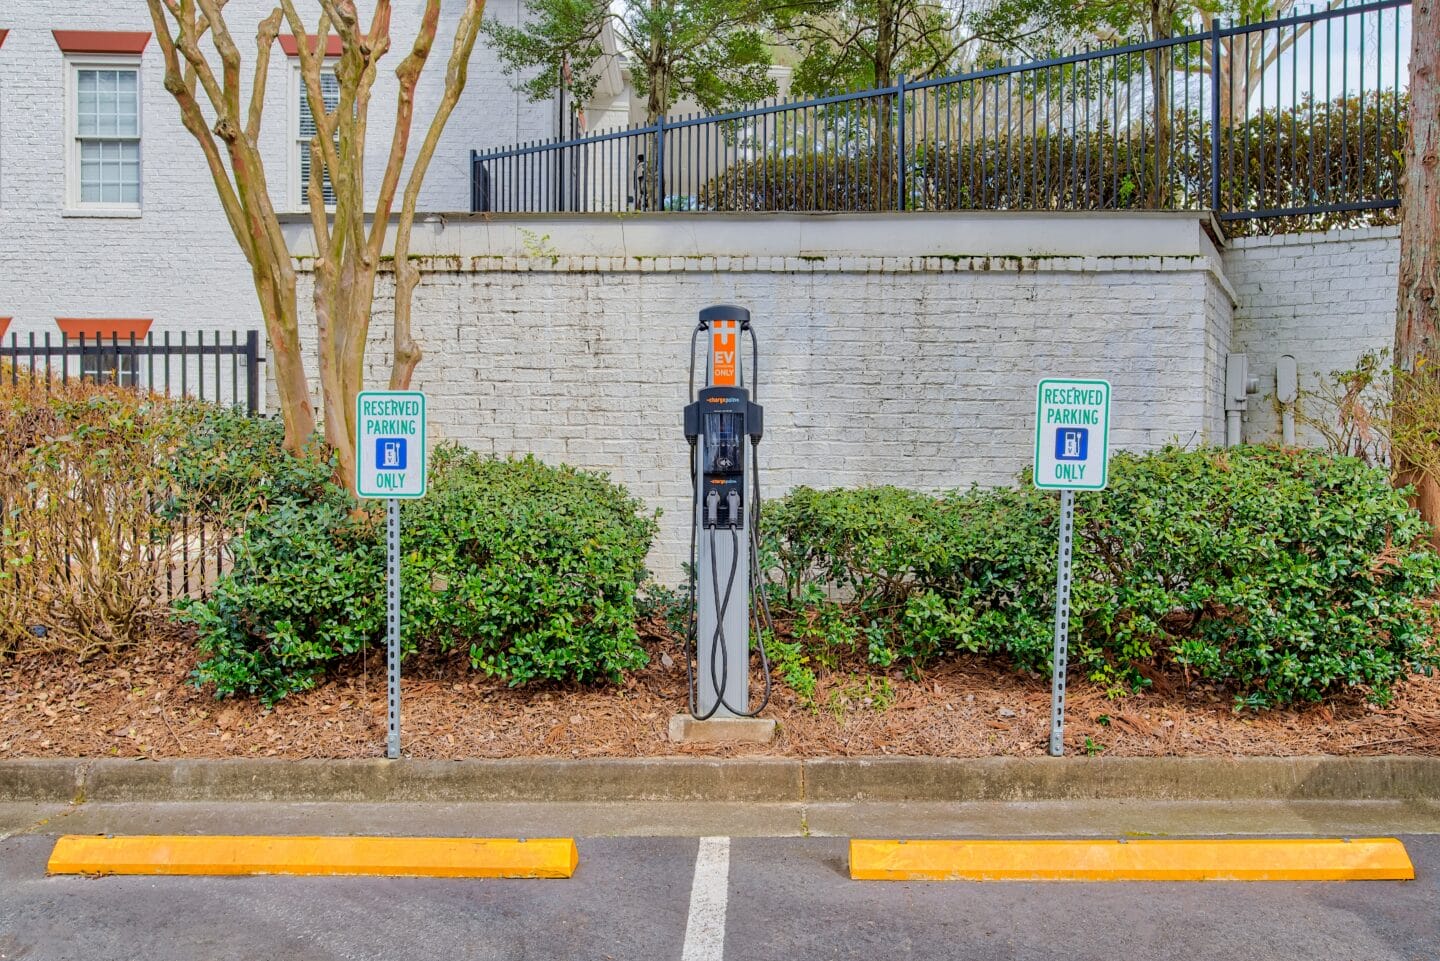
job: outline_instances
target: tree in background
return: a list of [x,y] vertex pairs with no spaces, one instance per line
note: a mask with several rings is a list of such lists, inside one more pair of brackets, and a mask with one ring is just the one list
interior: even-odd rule
[[779,5],[771,12],[775,32],[797,51],[800,58],[791,81],[791,92],[800,96],[820,96],[844,90],[892,86],[902,74],[913,81],[963,72],[986,50],[1024,51],[1028,41],[1076,30],[1084,6],[1047,0],[828,0]]
[[[1296,47],[1300,39],[1310,34],[1315,22],[1305,22],[1283,30],[1251,34],[1249,44],[1242,35],[1230,37],[1220,45],[1220,73],[1215,82],[1219,84],[1221,122],[1228,125],[1232,120],[1243,118],[1246,105],[1243,101],[1260,87],[1262,77],[1282,56]],[[1207,29],[1211,18],[1218,17],[1228,21],[1252,22],[1283,17],[1295,13],[1297,0],[1234,0],[1224,5],[1199,7],[1190,28],[1196,32]],[[1325,0],[1325,2],[1305,3],[1307,9],[1335,9],[1343,6],[1346,0]],[[1207,44],[1205,69],[1208,73],[1209,51]],[[1241,101],[1237,118],[1237,99]]]
[[1401,205],[1401,241],[1395,345],[1395,380],[1392,399],[1391,434],[1396,484],[1414,486],[1416,506],[1436,531],[1434,539],[1440,546],[1440,0],[1415,0],[1412,9],[1412,38],[1406,154]]
[[[1298,0],[1082,0],[1070,22],[1089,30],[1097,39],[1111,44],[1166,39],[1205,32],[1216,17],[1227,22],[1255,22],[1282,17],[1293,12]],[[1263,75],[1313,29],[1313,23],[1307,22],[1282,31],[1267,31],[1228,38],[1219,45],[1219,76],[1211,78],[1219,93],[1221,123],[1226,125],[1245,116],[1247,96],[1259,88]],[[1205,43],[1199,57],[1179,46],[1160,48],[1145,55],[1152,81],[1151,97],[1157,164],[1161,170],[1169,170],[1176,82],[1186,74],[1201,73],[1208,75],[1212,70],[1210,43]],[[1147,199],[1153,207],[1166,205],[1164,181],[1156,181],[1154,195]],[[1345,0],[1324,0],[1307,6],[1329,10],[1343,5]]]
[[[411,302],[419,274],[408,253],[420,188],[440,137],[466,83],[468,64],[480,27],[485,0],[466,0],[458,18],[442,96],[399,194],[414,122],[414,94],[439,30],[441,0],[425,0],[418,32],[395,72],[399,82],[392,137],[373,209],[367,208],[364,172],[371,97],[379,63],[390,49],[392,0],[377,0],[366,27],[353,0],[318,0],[322,12],[313,33],[304,25],[293,0],[283,0],[258,26],[256,54],[246,97],[243,56],[223,13],[226,0],[147,0],[166,68],[165,87],[177,100],[184,125],[200,145],[231,229],[251,268],[269,339],[287,450],[299,454],[317,428],[309,381],[301,351],[295,266],[271,198],[260,143],[270,57],[283,24],[298,40],[300,73],[317,131],[309,146],[311,162],[308,198],[315,244],[314,303],[325,442],[337,456],[337,480],[355,489],[354,413],[356,395],[363,386],[364,360],[379,264],[398,194],[401,199],[394,244],[395,293],[392,389],[407,388],[421,353],[411,334]],[[332,68],[324,54],[333,30],[342,51]],[[328,102],[321,76],[332,69],[339,86]]]
[[535,101],[549,99],[563,87],[571,90],[578,103],[591,98],[607,58],[617,54],[606,50],[605,37],[608,30],[630,66],[637,91],[646,98],[646,123],[652,123],[683,97],[692,97],[706,111],[717,112],[775,95],[763,4],[757,0],[538,0],[526,0],[526,23],[516,27],[489,21],[484,28],[507,74],[526,76],[516,87]]
[[[1228,23],[1250,23],[1279,18],[1295,13],[1298,0],[1087,0],[1078,19],[1092,21],[1097,39],[1115,43],[1164,38],[1206,32],[1215,18]],[[1258,89],[1264,73],[1314,29],[1314,22],[1303,22],[1281,31],[1267,31],[1229,37],[1220,46],[1218,87],[1222,122],[1228,124],[1235,118],[1237,105],[1243,117],[1245,97]],[[1207,43],[1202,56],[1192,63],[1186,60],[1183,65],[1192,72],[1197,68],[1208,75],[1211,69],[1210,49]],[[1319,0],[1304,4],[1306,10],[1327,10],[1342,7],[1346,0]]]

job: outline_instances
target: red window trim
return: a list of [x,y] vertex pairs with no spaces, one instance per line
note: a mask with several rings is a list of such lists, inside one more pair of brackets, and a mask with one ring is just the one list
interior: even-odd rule
[[55,317],[56,322],[63,334],[69,338],[110,339],[127,340],[133,337],[137,339],[143,338],[148,332],[153,322],[151,318],[91,318]]
[[[10,324],[13,318],[9,317],[0,317],[0,337],[3,337],[7,331]],[[4,37],[0,37],[1,41]]]
[[[283,34],[278,36],[279,45],[288,57],[299,57],[299,44],[295,35]],[[326,45],[325,56],[330,57],[339,56],[342,51],[341,37],[332,34],[326,36]],[[318,36],[310,35],[309,40],[312,51],[318,47]]]
[[147,46],[152,34],[147,32],[53,30],[52,34],[61,50],[66,53],[93,54],[141,54]]
[[9,31],[5,29],[0,29],[0,47],[3,47],[4,42],[7,36]]

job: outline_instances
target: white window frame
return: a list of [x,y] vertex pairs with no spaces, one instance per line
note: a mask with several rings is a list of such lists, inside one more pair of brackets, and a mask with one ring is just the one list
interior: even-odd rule
[[[145,158],[143,120],[144,108],[144,81],[141,58],[137,55],[72,54],[65,57],[65,195],[64,212],[69,215],[112,217],[137,217],[141,215],[144,199],[144,168]],[[80,161],[81,152],[78,128],[78,74],[83,69],[130,69],[136,73],[137,133],[135,139],[139,146],[140,158],[139,202],[131,204],[83,202],[81,198]]]
[[136,354],[122,351],[130,342],[128,336],[125,340],[113,339],[108,341],[96,336],[91,344],[82,341],[83,347],[80,356],[81,378],[88,378],[97,384],[133,387],[139,384],[139,358]]
[[[301,151],[308,148],[308,143],[302,144],[300,137],[300,98],[307,95],[298,57],[291,57],[291,77],[287,116],[287,130],[289,147],[288,192],[291,211],[299,213],[309,212],[308,184],[301,181],[302,160]],[[339,64],[339,57],[327,57],[324,61],[325,69],[334,70]],[[326,209],[333,212],[336,205],[327,204]]]

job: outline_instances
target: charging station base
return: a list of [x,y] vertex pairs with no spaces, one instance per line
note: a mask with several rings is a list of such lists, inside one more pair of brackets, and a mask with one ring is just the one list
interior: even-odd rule
[[776,723],[773,719],[724,717],[700,721],[687,714],[673,715],[669,723],[669,738],[672,742],[682,744],[768,744],[773,738],[776,730]]

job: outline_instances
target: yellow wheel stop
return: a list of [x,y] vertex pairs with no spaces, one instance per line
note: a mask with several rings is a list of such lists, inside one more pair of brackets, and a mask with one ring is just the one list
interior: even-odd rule
[[50,874],[123,875],[361,875],[468,878],[570,878],[579,862],[574,839],[489,839],[467,838],[246,836],[68,836],[58,839],[48,864]]
[[1258,881],[1413,880],[1415,871],[1403,844],[1394,838],[1331,839],[1059,840],[851,840],[850,845],[851,878],[859,880],[1082,881],[1190,881],[1213,880]]

